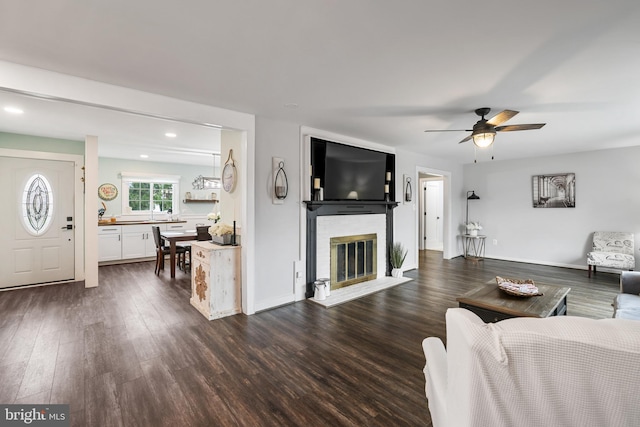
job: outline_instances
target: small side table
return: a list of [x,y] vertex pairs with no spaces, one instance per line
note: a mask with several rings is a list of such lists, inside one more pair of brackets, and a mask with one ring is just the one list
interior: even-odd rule
[[463,234],[464,254],[464,258],[472,258],[478,260],[483,260],[485,253],[485,243],[486,235],[475,235]]

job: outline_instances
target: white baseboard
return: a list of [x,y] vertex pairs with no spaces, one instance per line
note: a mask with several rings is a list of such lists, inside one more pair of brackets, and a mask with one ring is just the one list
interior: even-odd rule
[[[578,264],[557,263],[546,261],[542,261],[526,259],[515,258],[509,257],[487,257],[488,259],[492,259],[525,263],[540,265],[559,267],[583,270],[588,270],[588,266],[585,264]],[[621,270],[606,268],[598,266],[597,269],[598,272],[603,272],[619,274],[621,273]]]
[[418,269],[418,265],[414,263],[412,264],[406,264],[400,269],[404,272],[406,272],[412,270]]
[[289,295],[286,295],[274,298],[271,298],[263,301],[255,302],[254,308],[256,313],[260,311],[276,308],[276,307],[288,304],[295,302],[295,297],[294,293]]
[[534,260],[528,259],[524,259],[509,257],[496,257],[492,256],[486,258],[508,261],[526,263],[533,264],[550,266],[568,268],[585,270],[587,268],[586,265],[579,265],[563,263],[557,263],[546,261]]

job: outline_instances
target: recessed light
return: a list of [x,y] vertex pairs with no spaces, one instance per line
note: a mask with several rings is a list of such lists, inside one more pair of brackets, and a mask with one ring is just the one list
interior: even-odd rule
[[172,132],[169,132],[165,133],[165,136],[169,138],[174,138],[178,135],[177,134]]
[[4,107],[4,111],[11,114],[15,114],[17,115],[22,114],[25,112],[21,109],[16,107],[6,106],[8,107]]
[[141,158],[148,158],[149,156],[145,154],[141,154],[140,157]]

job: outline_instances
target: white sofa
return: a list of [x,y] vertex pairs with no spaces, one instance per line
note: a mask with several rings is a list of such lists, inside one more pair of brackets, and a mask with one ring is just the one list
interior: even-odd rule
[[434,427],[498,426],[513,427],[568,426],[583,427],[640,426],[640,322],[634,320],[612,319],[596,320],[569,316],[553,317],[544,319],[518,318],[487,324],[467,309],[453,308],[446,312],[447,350],[439,338],[432,337],[424,339],[426,394]]

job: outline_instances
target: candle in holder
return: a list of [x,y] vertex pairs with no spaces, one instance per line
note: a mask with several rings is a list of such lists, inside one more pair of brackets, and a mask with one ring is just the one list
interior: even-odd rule
[[391,181],[391,172],[386,172],[386,181],[389,182]]
[[389,185],[387,184],[385,184],[384,189],[385,194],[388,194],[389,192]]
[[319,190],[320,188],[320,178],[314,178],[314,189]]

